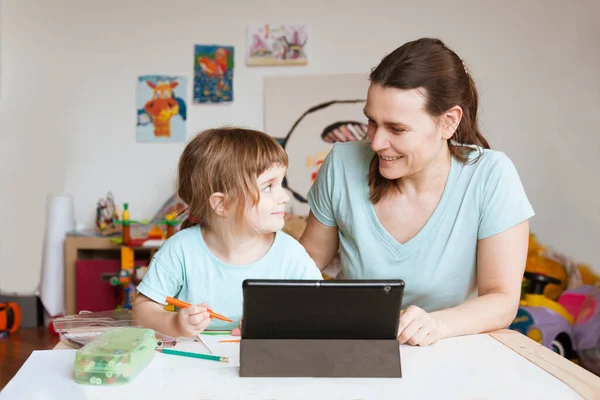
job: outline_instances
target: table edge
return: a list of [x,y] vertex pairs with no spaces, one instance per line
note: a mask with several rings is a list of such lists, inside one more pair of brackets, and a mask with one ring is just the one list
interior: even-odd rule
[[488,335],[561,381],[570,387],[586,400],[600,400],[600,377],[567,359],[528,337],[516,331],[507,329],[503,329],[493,332],[489,332]]

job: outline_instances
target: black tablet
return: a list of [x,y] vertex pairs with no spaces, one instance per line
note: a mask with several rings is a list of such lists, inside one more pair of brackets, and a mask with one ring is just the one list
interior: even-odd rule
[[405,283],[400,280],[246,280],[243,283],[243,310],[242,339],[396,339]]

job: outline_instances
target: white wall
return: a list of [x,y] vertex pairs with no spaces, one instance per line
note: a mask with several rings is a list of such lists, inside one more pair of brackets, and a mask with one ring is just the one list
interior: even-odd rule
[[[547,0],[489,2],[456,0],[452,2],[420,1],[296,1],[238,0],[222,5],[206,1],[78,1],[56,0],[50,1],[5,0],[0,6],[2,89],[0,109],[0,290],[33,293],[39,282],[47,194],[65,192],[75,195],[76,217],[80,225],[92,226],[96,200],[111,189],[119,202],[129,201],[133,218],[149,218],[174,190],[174,172],[183,144],[138,144],[135,140],[135,82],[139,74],[192,74],[193,44],[228,44],[236,46],[235,103],[228,105],[189,105],[188,135],[205,128],[223,124],[239,124],[259,129],[263,127],[262,81],[265,75],[364,72],[376,65],[381,57],[406,41],[423,36],[439,36],[464,58],[478,83],[482,99],[482,125],[493,146],[507,152],[516,163],[537,214],[531,225],[542,241],[600,269],[600,191],[597,174],[600,169],[600,50],[598,46],[600,3],[594,0],[573,1]],[[247,22],[307,22],[311,27],[309,67],[245,68],[243,50]]]

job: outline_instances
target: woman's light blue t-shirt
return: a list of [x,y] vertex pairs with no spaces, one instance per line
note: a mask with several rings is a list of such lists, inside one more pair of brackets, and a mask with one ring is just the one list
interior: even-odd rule
[[166,305],[166,297],[170,296],[194,304],[205,304],[211,307],[214,312],[227,316],[235,322],[229,323],[213,319],[208,329],[232,329],[237,327],[242,314],[243,295],[242,284],[245,279],[301,279],[322,280],[323,278],[318,268],[305,250],[294,238],[283,232],[277,232],[273,243],[267,254],[254,263],[240,266],[227,264],[214,256],[207,246],[197,225],[180,231],[173,236],[156,252],[142,281],[137,287],[138,291],[158,303]]
[[464,164],[453,158],[444,192],[435,210],[421,230],[406,243],[400,244],[382,226],[369,199],[368,171],[370,163],[375,153],[371,150],[369,141],[336,143],[324,161],[307,197],[312,213],[324,225],[338,227],[342,268],[339,279],[403,279],[406,285],[403,306],[415,305],[429,312],[455,306],[476,295],[476,257],[478,240],[500,233],[532,217],[534,212],[526,195],[519,176],[511,160],[502,152],[477,148],[468,156],[472,160],[482,153],[477,162]]

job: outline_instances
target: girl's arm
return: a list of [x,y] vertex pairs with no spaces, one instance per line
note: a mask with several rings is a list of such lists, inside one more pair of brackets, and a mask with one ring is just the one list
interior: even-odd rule
[[138,292],[132,307],[133,316],[143,326],[169,336],[174,337],[195,337],[207,327],[211,321],[205,305],[194,305],[183,309],[178,312],[172,312],[164,310],[164,306],[152,300],[146,296]]

